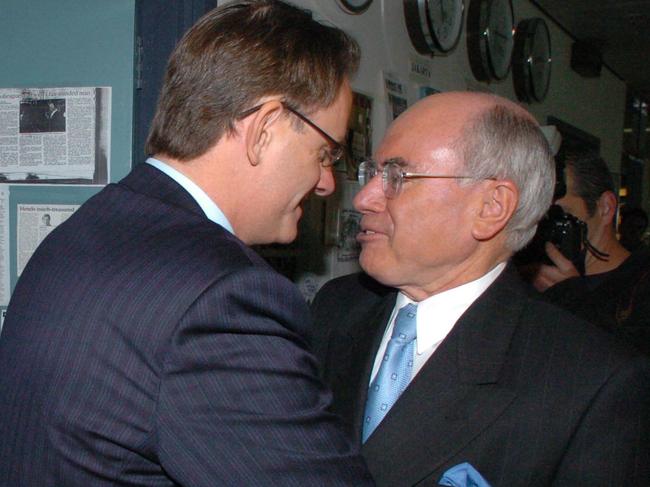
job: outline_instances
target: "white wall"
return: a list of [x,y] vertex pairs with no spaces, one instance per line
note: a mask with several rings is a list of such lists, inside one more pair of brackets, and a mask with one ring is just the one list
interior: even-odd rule
[[[440,91],[461,90],[474,90],[489,91],[516,101],[511,73],[504,81],[489,84],[478,82],[473,77],[467,55],[465,29],[457,46],[449,55],[423,59],[412,46],[405,26],[402,0],[375,0],[367,11],[359,15],[351,15],[344,12],[336,0],[291,0],[294,4],[312,10],[317,19],[336,25],[354,36],[361,46],[362,58],[359,74],[353,82],[353,89],[373,97],[373,148],[377,146],[386,127],[387,120],[382,71],[387,70],[397,73],[409,86],[410,103],[416,102],[419,81],[409,74],[411,61],[416,59],[428,64],[431,69],[431,80],[426,84]],[[601,139],[601,154],[616,174],[620,172],[625,101],[625,84],[604,67],[599,78],[589,79],[581,77],[570,69],[571,47],[573,40],[549,19],[545,18],[551,34],[553,62],[549,93],[542,104],[525,105],[542,125],[550,115]],[[525,18],[545,16],[527,0],[513,0],[516,23]],[[353,271],[357,268],[351,263],[338,263],[333,251],[328,252],[328,270],[323,279]],[[350,202],[355,185],[343,184],[339,186],[341,200]]]

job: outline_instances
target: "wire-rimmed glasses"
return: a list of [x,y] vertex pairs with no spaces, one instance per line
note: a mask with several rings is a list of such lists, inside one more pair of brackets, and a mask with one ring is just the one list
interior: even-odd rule
[[483,180],[487,179],[494,180],[495,178],[491,177],[487,178],[464,175],[440,175],[423,173],[407,172],[403,170],[404,161],[400,157],[386,160],[381,171],[376,161],[372,159],[365,160],[360,163],[358,170],[358,182],[362,187],[369,183],[380,171],[382,175],[382,186],[385,196],[390,199],[397,197],[400,193],[402,189],[404,179],[425,178],[452,179],[470,179]]

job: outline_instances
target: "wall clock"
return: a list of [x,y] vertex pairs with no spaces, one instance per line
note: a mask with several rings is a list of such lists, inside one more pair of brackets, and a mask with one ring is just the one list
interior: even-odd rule
[[543,101],[548,91],[551,74],[551,43],[550,34],[546,22],[540,18],[532,18],[520,21],[516,30],[512,64],[514,89],[519,100],[530,103]]
[[373,0],[338,0],[340,6],[347,12],[353,14],[359,14],[365,11],[372,4]]
[[479,81],[502,80],[507,76],[510,69],[512,52],[514,45],[514,14],[511,0],[471,0],[467,15],[467,39],[468,55],[473,74]]
[[412,43],[418,52],[422,54],[446,53],[453,49],[457,43],[463,26],[464,6],[464,0],[403,0],[404,12],[408,32]]

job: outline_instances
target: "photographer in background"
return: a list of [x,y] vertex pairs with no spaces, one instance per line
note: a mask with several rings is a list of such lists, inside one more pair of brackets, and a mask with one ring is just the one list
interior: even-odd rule
[[586,241],[582,253],[584,257],[584,274],[552,244],[547,242],[545,248],[548,257],[554,265],[541,265],[533,280],[535,287],[544,294],[545,298],[602,327],[620,336],[644,352],[650,353],[650,252],[643,250],[631,253],[623,247],[616,237],[615,224],[617,209],[617,199],[612,177],[606,163],[600,157],[588,156],[566,162],[565,175],[567,190],[565,195],[555,202],[566,212],[585,222],[587,227]]

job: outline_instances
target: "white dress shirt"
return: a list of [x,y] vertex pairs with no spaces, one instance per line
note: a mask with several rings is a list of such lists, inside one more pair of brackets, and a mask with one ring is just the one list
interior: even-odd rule
[[451,330],[458,319],[481,294],[492,284],[505,268],[506,264],[504,262],[499,264],[481,278],[432,296],[418,303],[411,300],[402,293],[398,293],[395,305],[377,353],[369,383],[371,383],[378,371],[388,343],[391,337],[395,319],[399,310],[409,303],[417,303],[417,310],[416,325],[417,333],[412,379],[417,374]]

